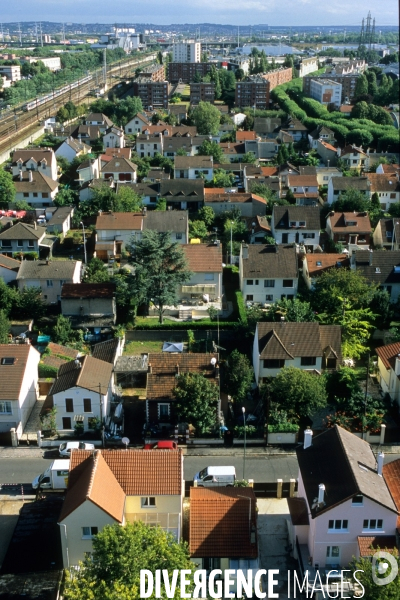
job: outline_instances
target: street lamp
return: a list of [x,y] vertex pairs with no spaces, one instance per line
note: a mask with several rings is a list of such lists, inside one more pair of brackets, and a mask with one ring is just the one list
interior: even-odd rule
[[231,230],[230,251],[230,263],[232,266],[233,262],[233,257],[232,240],[232,231],[233,221],[231,221]]
[[243,418],[244,430],[244,446],[243,465],[243,480],[245,480],[245,469],[246,449],[246,420],[245,407],[242,407]]
[[86,238],[84,225],[82,221],[80,223],[81,227],[82,225],[83,235],[84,253],[84,258],[85,266],[87,263],[87,257],[86,242]]

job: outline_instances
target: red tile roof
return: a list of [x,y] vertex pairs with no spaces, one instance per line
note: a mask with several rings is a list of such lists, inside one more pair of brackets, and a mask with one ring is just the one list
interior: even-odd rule
[[[258,554],[257,542],[252,544],[250,532],[252,526],[256,527],[256,499],[252,488],[221,488],[217,490],[198,488],[190,488],[190,536],[189,547],[191,557],[198,558],[210,557],[251,558],[256,558]],[[249,504],[250,506],[250,523],[249,520]]]
[[[0,344],[0,400],[6,400],[15,401],[19,399],[22,384],[28,362],[32,354],[36,354],[39,359],[40,356],[37,350],[29,344]],[[13,364],[1,364],[2,358],[10,358],[14,359]],[[32,372],[32,382],[36,372]],[[30,380],[29,385],[32,384]]]
[[96,218],[96,230],[133,230],[142,231],[143,215],[142,213],[119,212],[115,213],[111,212],[112,213],[103,213]]
[[[392,497],[399,512],[400,513],[400,459],[398,459],[389,463],[388,463],[383,466],[383,475]],[[397,528],[400,528],[400,514],[399,515],[397,521]]]
[[255,140],[256,136],[255,131],[236,131],[236,142],[242,142],[246,140]]
[[186,244],[182,245],[188,264],[189,269],[194,272],[213,272],[222,273],[222,248],[223,247],[211,244]]
[[[347,212],[339,213],[339,212],[329,216],[332,231],[337,233],[341,232],[354,233],[372,233],[372,229],[368,213],[361,213]],[[355,222],[357,225],[346,225],[346,222]]]
[[63,298],[113,298],[116,287],[114,283],[82,283],[78,284],[63,284],[61,296]]
[[358,540],[359,551],[361,557],[372,557],[375,552],[379,549],[382,550],[386,550],[390,553],[397,549],[396,542],[396,535],[390,536],[378,535],[376,536],[358,536],[357,540]]
[[[103,450],[99,451],[119,484],[127,496],[156,495],[182,495],[183,470],[183,459],[181,450],[154,450],[132,449],[125,450],[120,449],[116,450]],[[69,487],[73,489],[85,467],[82,463],[92,456],[92,452],[87,450],[75,450],[71,454]],[[108,490],[104,485],[103,489]]]
[[400,342],[399,342],[376,348],[376,352],[386,368],[388,369],[390,368],[394,369],[397,355],[400,354]]
[[261,173],[265,176],[269,177],[271,176],[275,176],[279,174],[279,170],[278,167],[260,167]]
[[344,254],[315,253],[313,254],[308,254],[304,257],[307,263],[307,266],[310,277],[314,277],[318,275],[326,270],[336,266],[339,261],[342,266],[350,267],[350,260],[348,255]]

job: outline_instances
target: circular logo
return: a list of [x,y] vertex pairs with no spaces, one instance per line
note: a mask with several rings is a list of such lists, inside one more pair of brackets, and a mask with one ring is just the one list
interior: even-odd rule
[[[375,584],[380,586],[387,585],[393,581],[397,577],[398,573],[398,564],[396,558],[391,555],[390,553],[382,551],[378,551],[373,555],[372,566],[372,578]],[[380,562],[377,562],[379,558]],[[386,572],[388,574],[385,576]]]

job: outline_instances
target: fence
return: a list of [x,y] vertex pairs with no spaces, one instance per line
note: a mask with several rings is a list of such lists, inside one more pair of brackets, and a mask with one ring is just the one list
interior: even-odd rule
[[[130,330],[125,333],[126,342],[133,341],[158,341],[162,342],[166,341],[171,342],[188,342],[188,337],[187,330],[169,330]],[[216,342],[218,341],[218,329],[211,329],[209,330],[192,330],[196,341],[201,340],[212,340]],[[219,335],[220,342],[228,341],[237,339],[237,332],[226,330],[220,330]]]

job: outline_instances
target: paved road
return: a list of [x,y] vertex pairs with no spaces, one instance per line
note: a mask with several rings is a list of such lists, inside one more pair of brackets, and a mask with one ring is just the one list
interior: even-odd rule
[[[31,483],[36,476],[45,470],[50,463],[58,456],[55,452],[50,456],[41,457],[41,450],[16,450],[10,449],[0,452],[0,484],[11,483]],[[252,478],[257,482],[272,482],[279,478],[287,481],[291,478],[297,478],[298,470],[296,457],[292,455],[280,455],[276,456],[246,456],[246,465],[245,478]],[[238,478],[242,478],[243,470],[243,457],[236,454],[233,456],[186,456],[184,462],[184,476],[187,481],[192,480],[195,473],[206,466],[217,465],[235,465]],[[393,454],[385,456],[385,463],[400,458],[400,454]]]

